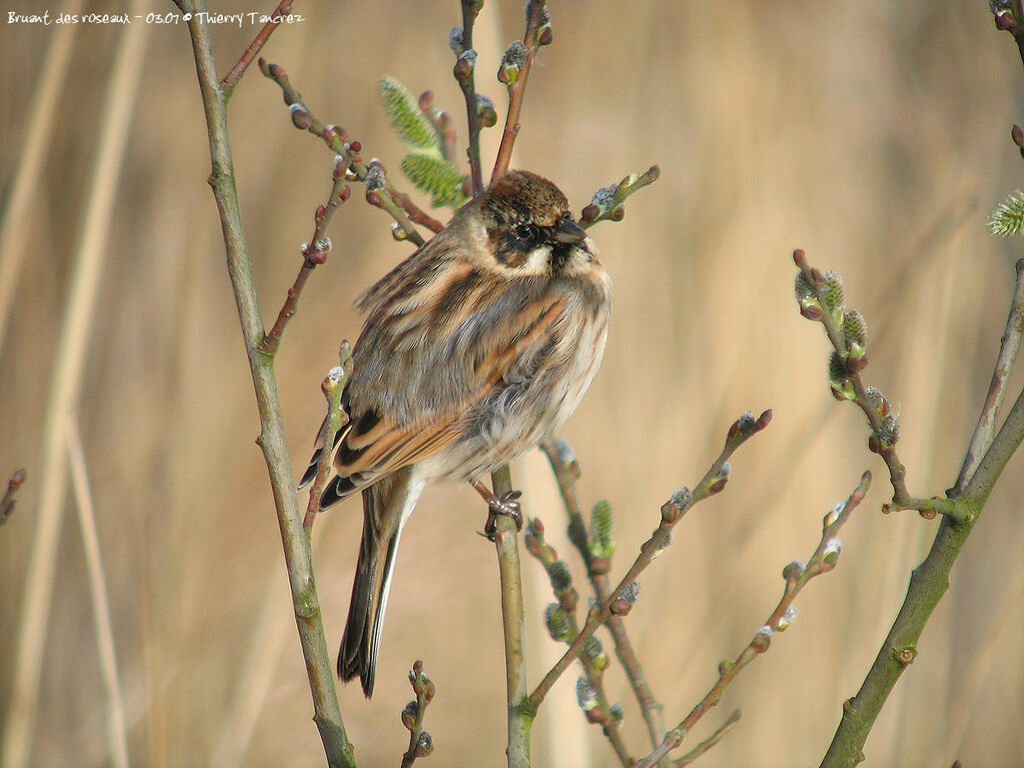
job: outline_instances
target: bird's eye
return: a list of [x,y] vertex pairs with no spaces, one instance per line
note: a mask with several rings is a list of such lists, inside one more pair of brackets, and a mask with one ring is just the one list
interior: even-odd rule
[[518,224],[513,230],[513,234],[515,238],[521,241],[533,241],[537,239],[538,231],[536,226],[529,224]]

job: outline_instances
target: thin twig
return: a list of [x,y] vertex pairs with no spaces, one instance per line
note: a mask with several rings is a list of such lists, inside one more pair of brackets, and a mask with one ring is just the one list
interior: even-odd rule
[[[508,768],[527,768],[530,764],[530,731],[535,710],[525,711],[523,705],[526,698],[527,686],[524,638],[524,613],[518,538],[515,521],[508,515],[497,515],[495,522],[494,541],[498,558],[506,666],[508,727],[507,740]],[[507,464],[492,472],[492,486],[494,495],[501,498],[512,490],[510,473]]]
[[[1009,8],[1000,8],[995,14],[995,23],[997,28],[1009,32],[1014,38],[1023,65],[1024,63],[1024,11],[1020,0],[1009,0]],[[991,4],[994,10],[1001,4]]]
[[0,525],[5,524],[13,512],[16,502],[15,495],[25,480],[27,476],[26,472],[24,468],[18,468],[12,475],[10,479],[6,490],[2,498],[0,498]]
[[1022,392],[964,488],[955,499],[961,514],[943,517],[928,555],[912,572],[907,592],[899,612],[857,694],[844,703],[841,721],[821,764],[821,768],[851,768],[864,759],[863,748],[885,701],[906,669],[916,658],[921,633],[949,585],[949,574],[974,526],[1000,474],[1024,438],[1024,392]]
[[[540,447],[548,459],[558,484],[569,521],[569,538],[583,559],[589,579],[599,604],[607,603],[610,595],[610,583],[606,570],[595,571],[591,552],[588,545],[586,528],[577,498],[576,482],[580,474],[580,468],[568,443],[560,439],[543,442]],[[605,622],[613,638],[616,655],[623,667],[640,707],[652,747],[656,746],[664,736],[662,713],[662,707],[651,690],[627,632],[622,617],[613,615]]]
[[[860,372],[867,363],[867,357],[862,355],[855,361],[851,358],[847,366],[846,374],[851,391],[837,397],[852,400],[866,416],[872,433],[868,447],[883,459],[887,467],[893,491],[892,502],[882,507],[885,512],[908,509],[917,510],[924,518],[934,518],[936,513],[960,519],[966,514],[964,507],[953,499],[937,497],[927,499],[911,496],[906,484],[906,470],[896,451],[893,438],[887,435],[888,430],[879,408],[870,396]],[[847,341],[845,333],[843,308],[828,308],[826,276],[817,269],[810,266],[802,249],[793,251],[794,262],[808,282],[816,304],[801,308],[801,313],[807,318],[821,323],[836,354],[842,356],[847,354]]]
[[773,635],[786,629],[795,616],[792,605],[796,597],[811,579],[834,569],[839,555],[839,531],[865,496],[870,485],[871,474],[865,471],[857,488],[848,497],[825,516],[821,538],[815,551],[805,565],[799,561],[791,562],[784,570],[785,586],[782,598],[750,642],[732,662],[723,663],[719,669],[719,679],[703,698],[680,723],[668,732],[660,745],[636,764],[635,768],[651,768],[670,751],[678,746],[693,727],[707,712],[718,704],[725,692],[743,669],[756,658],[768,650]]
[[527,21],[522,43],[522,62],[516,62],[514,78],[508,80],[509,103],[503,132],[491,177],[491,181],[509,169],[513,148],[521,126],[519,120],[525,88],[533,60],[540,45],[550,41],[550,33],[544,40],[538,39],[541,28],[541,20],[546,11],[545,0],[530,0],[527,5]]
[[678,759],[672,762],[673,768],[683,768],[683,766],[689,765],[716,745],[724,738],[740,720],[742,715],[741,710],[737,709],[730,716],[712,735],[700,743],[692,750]]
[[226,101],[216,74],[208,27],[199,11],[205,11],[205,0],[176,0],[181,10],[193,14],[188,22],[207,125],[213,170],[209,179],[216,200],[225,242],[227,262],[253,380],[262,431],[257,441],[263,452],[268,467],[289,578],[296,623],[306,665],[314,706],[314,717],[330,766],[354,766],[353,750],[346,735],[336,695],[333,667],[327,646],[311,562],[309,543],[298,508],[279,397],[271,359],[258,349],[265,334],[252,276],[252,267],[242,227],[227,126]]
[[691,507],[724,489],[730,472],[728,460],[738,447],[767,426],[771,419],[771,411],[765,411],[756,420],[751,412],[746,413],[730,427],[723,450],[693,491],[685,488],[679,489],[661,509],[662,517],[660,525],[642,546],[640,554],[621,581],[611,592],[607,601],[591,610],[584,626],[569,648],[544,677],[524,704],[524,708],[534,714],[554,683],[571,663],[579,656],[587,639],[605,622],[622,600],[624,592],[649,565],[668,543],[672,529]]
[[1024,258],[1015,264],[1016,276],[1015,288],[1006,327],[1002,336],[999,351],[986,398],[975,430],[956,483],[953,490],[954,495],[961,492],[975,472],[982,457],[990,446],[996,434],[999,411],[1005,394],[1007,381],[1012,370],[1024,333]]
[[408,703],[402,713],[402,722],[410,732],[409,746],[401,761],[401,768],[410,768],[417,758],[429,756],[433,750],[432,738],[429,732],[422,727],[427,707],[436,693],[435,685],[423,671],[423,661],[416,660],[409,675],[409,682],[417,699]]
[[624,204],[626,199],[638,190],[655,182],[660,176],[660,166],[654,165],[642,174],[633,173],[627,176],[617,183],[600,189],[593,195],[592,200],[581,212],[578,224],[585,229],[600,221],[620,221],[624,218],[625,212]]
[[[324,124],[313,114],[302,100],[301,94],[292,85],[284,68],[260,58],[258,62],[261,72],[281,88],[285,102],[290,108],[293,124],[301,130],[305,130],[320,138],[336,154],[347,158],[352,175],[365,183],[371,168],[361,158],[362,147],[360,141],[350,140],[342,128],[333,124]],[[445,226],[416,205],[385,177],[370,180],[367,185],[369,202],[388,211],[394,219],[398,228],[394,233],[398,239],[408,239],[421,247],[425,241],[413,224],[413,220],[436,232],[441,231]],[[370,199],[370,194],[377,195],[375,199]]]
[[125,768],[129,765],[124,704],[118,672],[108,593],[100,550],[93,503],[81,438],[76,419],[70,415],[67,421],[67,450],[89,585],[101,672],[108,699],[107,718],[111,764],[116,768]]
[[483,190],[483,185],[480,152],[480,135],[483,125],[477,101],[477,93],[475,87],[475,73],[476,53],[473,47],[473,30],[476,19],[483,5],[483,0],[461,0],[462,16],[462,50],[457,52],[458,59],[454,69],[454,74],[464,95],[468,125],[468,146],[467,153],[470,165],[470,178],[473,197],[479,196]]
[[235,87],[255,57],[284,18],[291,14],[292,0],[281,0],[269,19],[261,29],[233,67],[221,81],[221,85],[226,99],[230,99]]
[[326,234],[330,221],[338,207],[349,198],[352,189],[345,183],[348,161],[345,156],[337,156],[332,176],[332,189],[326,203],[318,207],[314,217],[314,231],[312,236],[302,249],[303,263],[271,330],[261,342],[259,346],[261,351],[273,357],[276,353],[286,325],[297,311],[298,302],[308,277],[316,266],[325,263],[332,248],[331,240]]
[[305,531],[310,531],[320,506],[320,501],[330,474],[336,435],[349,421],[348,415],[341,406],[341,399],[346,381],[352,370],[352,358],[349,344],[347,339],[340,344],[340,364],[329,372],[321,385],[327,402],[327,413],[316,442],[319,447],[319,455],[316,474],[310,490],[303,525]]
[[[571,644],[579,633],[577,610],[579,595],[572,582],[568,566],[558,558],[557,552],[545,539],[543,522],[538,518],[532,518],[525,539],[525,547],[545,569],[549,577],[557,604],[552,604],[549,610],[556,609],[552,614],[546,614],[549,633],[553,639]],[[622,736],[619,724],[620,718],[613,711],[603,684],[604,671],[608,664],[606,656],[602,650],[592,658],[589,651],[582,654],[579,659],[594,695],[593,700],[586,705],[580,701],[589,722],[602,726],[603,731],[624,768],[628,768],[632,763],[632,758]]]

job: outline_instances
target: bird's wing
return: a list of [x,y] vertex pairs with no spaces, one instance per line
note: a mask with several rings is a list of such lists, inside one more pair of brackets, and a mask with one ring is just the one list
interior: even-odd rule
[[[545,348],[553,337],[566,303],[565,295],[537,292],[507,306],[492,301],[468,322],[451,323],[438,318],[425,318],[425,326],[432,332],[443,326],[455,329],[449,337],[425,336],[418,345],[410,345],[397,334],[365,331],[355,351],[355,372],[343,398],[352,422],[342,439],[333,465],[341,478],[347,478],[345,495],[399,469],[432,456],[456,441],[472,426],[472,413],[525,360]],[[459,329],[475,329],[468,340],[454,338]]]

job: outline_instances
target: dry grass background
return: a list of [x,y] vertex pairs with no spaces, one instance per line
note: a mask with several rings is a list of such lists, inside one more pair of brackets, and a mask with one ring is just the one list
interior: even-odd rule
[[[988,380],[1008,304],[1017,247],[984,234],[984,213],[1019,184],[1022,167],[1008,138],[1010,123],[1023,117],[1021,66],[1009,37],[997,34],[982,2],[666,3],[552,2],[556,44],[543,51],[530,83],[515,164],[554,178],[580,209],[595,188],[657,162],[663,179],[631,200],[626,221],[594,230],[617,288],[606,364],[565,432],[582,462],[584,499],[608,498],[617,510],[620,569],[656,522],[658,505],[680,484],[695,482],[717,451],[726,427],[743,410],[775,409],[775,423],[736,456],[730,489],[683,521],[670,551],[651,568],[629,626],[669,721],[685,713],[713,681],[716,663],[743,647],[778,598],[783,564],[814,549],[822,515],[871,467],[876,486],[846,530],[841,566],[800,596],[800,618],[740,680],[711,721],[742,705],[742,724],[702,762],[709,767],[816,765],[831,737],[843,700],[855,692],[902,598],[910,569],[923,557],[937,523],[877,511],[887,497],[881,462],[866,452],[863,417],[832,402],[825,381],[826,342],[820,329],[798,317],[792,295],[792,247],[805,247],[813,264],[838,269],[872,329],[869,379],[900,405],[911,491],[930,496],[952,484]],[[207,178],[210,163],[185,27],[145,28],[136,96],[114,95],[128,123],[111,216],[100,229],[102,264],[78,397],[67,403],[80,428],[107,585],[131,760],[136,766],[321,765],[264,465],[255,443],[258,425]],[[81,243],[108,103],[108,76],[126,28],[83,24],[72,29],[70,68],[53,111],[29,125],[47,51],[61,28],[0,24],[1,193],[6,206],[30,136],[50,130],[28,207],[14,222],[14,252],[23,258],[0,348],[0,471],[30,470],[15,516],[0,532],[0,723],[10,723],[12,674],[44,474],[42,430],[74,255]],[[468,488],[428,490],[404,537],[373,702],[346,686],[341,705],[362,766],[396,765],[406,737],[397,715],[410,696],[404,672],[421,657],[440,691],[426,718],[437,744],[430,766],[503,765],[503,678],[494,554],[476,534],[485,512]],[[1024,705],[1021,459],[1012,461],[953,573],[952,586],[867,745],[868,766],[1022,766]],[[457,2],[303,3],[295,6],[308,20],[276,32],[265,55],[285,66],[317,116],[342,124],[393,169],[400,154],[375,98],[376,80],[387,72],[460,114],[446,32],[458,17]],[[299,264],[298,247],[329,188],[330,158],[322,145],[292,129],[277,88],[253,71],[242,81],[230,108],[241,199],[267,324]],[[78,520],[69,490],[57,541],[57,571],[43,608],[49,615],[28,766],[111,765],[106,700]],[[303,467],[324,405],[318,387],[342,337],[356,338],[360,322],[349,306],[356,293],[410,251],[391,242],[386,217],[356,196],[335,217],[333,259],[315,274],[276,363],[294,463]],[[571,675],[561,683],[534,728],[536,766],[612,766],[612,753],[574,707]],[[315,539],[320,591],[332,646],[341,635],[361,521],[354,501],[319,519]],[[502,47],[521,33],[521,4],[490,2],[480,22],[481,88],[503,106],[503,90],[490,76]],[[542,516],[567,557],[556,494],[541,457],[533,453],[513,467],[529,513]],[[217,28],[216,57],[225,71],[256,29]],[[558,653],[536,618],[527,649],[534,680]],[[641,750],[643,729],[627,689],[613,671],[612,694],[625,704],[630,742]],[[540,568],[528,568],[528,608],[537,618],[548,598]],[[229,0],[218,11],[270,10]]]

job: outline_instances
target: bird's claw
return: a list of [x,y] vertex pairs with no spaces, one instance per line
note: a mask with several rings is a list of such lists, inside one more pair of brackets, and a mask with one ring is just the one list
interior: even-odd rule
[[493,541],[496,530],[496,516],[507,516],[514,520],[517,532],[521,531],[523,524],[523,517],[520,504],[517,500],[522,497],[522,492],[518,490],[512,490],[499,497],[493,497],[487,501],[489,513],[484,529],[484,535]]

